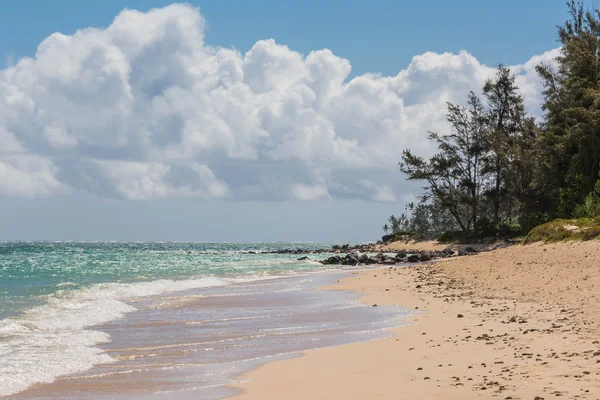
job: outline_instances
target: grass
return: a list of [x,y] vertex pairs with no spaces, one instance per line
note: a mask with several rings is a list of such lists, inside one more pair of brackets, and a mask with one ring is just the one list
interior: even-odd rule
[[574,241],[578,240],[582,241],[600,239],[600,218],[582,218],[578,219],[558,219],[545,224],[539,225],[531,230],[525,239],[524,244],[528,244],[542,241],[548,243],[566,241]]

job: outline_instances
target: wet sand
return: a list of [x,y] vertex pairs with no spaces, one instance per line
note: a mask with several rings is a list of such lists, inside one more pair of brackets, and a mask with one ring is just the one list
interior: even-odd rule
[[385,328],[404,324],[403,316],[411,313],[383,307],[374,308],[357,301],[358,294],[354,292],[316,290],[320,286],[333,284],[347,274],[338,273],[318,273],[261,280],[224,286],[198,289],[130,300],[137,310],[118,320],[91,328],[110,334],[110,341],[98,346],[113,359],[113,363],[97,365],[87,371],[59,377],[51,383],[34,385],[22,392],[3,398],[30,400],[69,399],[121,400],[129,399],[158,400],[219,399],[238,393],[225,385],[235,382],[235,376],[268,361],[294,357],[305,350],[346,344],[386,336]]
[[370,304],[404,307],[422,311],[408,321],[411,325],[393,329],[394,337],[338,347],[308,351],[303,357],[266,364],[240,377],[248,382],[238,386],[244,393],[234,398],[239,400],[302,399],[460,399],[483,398],[508,399],[547,399],[557,397],[568,399],[600,399],[600,315],[597,299],[600,282],[600,242],[566,244],[517,246],[487,253],[424,265],[388,268],[359,273],[329,289],[358,291],[365,294],[361,300]]

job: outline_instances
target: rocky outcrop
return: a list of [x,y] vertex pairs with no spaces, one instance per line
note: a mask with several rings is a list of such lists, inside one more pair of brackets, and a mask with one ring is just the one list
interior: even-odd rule
[[467,256],[474,255],[482,251],[486,251],[505,246],[504,244],[488,245],[462,245],[458,244],[452,245],[441,251],[429,251],[403,250],[394,254],[378,252],[378,247],[374,244],[368,244],[354,245],[345,244],[341,245],[335,245],[331,248],[315,249],[285,249],[273,251],[249,251],[245,254],[280,254],[303,255],[297,259],[300,261],[309,259],[306,255],[313,254],[336,254],[320,262],[325,265],[345,265],[349,266],[366,265],[389,265],[405,263],[415,263],[431,261],[437,259],[459,256]]
[[344,244],[342,245],[335,245],[330,248],[314,249],[303,249],[299,248],[295,249],[285,249],[269,251],[247,251],[242,254],[284,254],[301,255],[314,254],[337,253],[341,254],[346,253],[354,253],[358,252],[362,253],[375,251],[375,244],[364,244],[356,245]]
[[[401,251],[394,255],[380,253],[370,256],[366,254],[349,253],[344,255],[335,255],[320,262],[325,265],[348,265],[352,266],[361,265],[371,265],[375,264],[386,265],[391,265],[405,263],[413,263],[430,261],[436,259],[452,257],[460,253],[449,249],[442,251]],[[471,255],[476,253],[467,253]]]

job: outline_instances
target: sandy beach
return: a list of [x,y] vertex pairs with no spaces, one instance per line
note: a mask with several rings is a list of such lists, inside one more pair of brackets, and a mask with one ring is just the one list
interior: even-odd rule
[[245,382],[237,387],[244,392],[235,398],[240,400],[299,399],[460,399],[483,398],[518,399],[547,399],[557,397],[572,399],[600,399],[600,354],[599,331],[600,313],[597,306],[598,286],[600,282],[600,242],[585,242],[568,244],[515,246],[478,255],[413,266],[384,268],[357,273],[328,289],[364,292],[362,301],[375,305],[390,305],[415,310],[407,326],[393,329],[389,338],[360,343],[309,351],[301,357],[265,364],[239,378]]

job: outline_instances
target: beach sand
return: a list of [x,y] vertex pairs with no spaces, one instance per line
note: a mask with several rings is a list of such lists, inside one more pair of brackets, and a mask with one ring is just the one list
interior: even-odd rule
[[370,304],[389,305],[416,310],[409,320],[410,325],[392,329],[390,338],[310,351],[302,357],[265,364],[239,378],[247,382],[237,386],[244,392],[234,398],[239,400],[300,399],[460,399],[483,398],[514,399],[547,399],[557,397],[569,399],[600,399],[600,308],[597,304],[600,284],[600,241],[568,244],[516,246],[487,253],[429,264],[389,268],[360,272],[329,289],[365,292],[363,301]]
[[381,245],[377,245],[375,249],[385,252],[392,252],[404,250],[406,251],[410,250],[417,251],[442,251],[449,246],[446,244],[441,244],[433,240],[424,240],[420,241],[400,241],[394,242],[387,244]]

